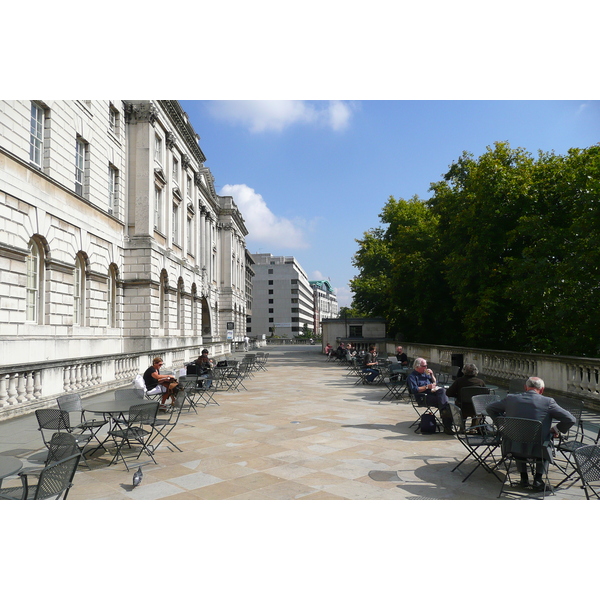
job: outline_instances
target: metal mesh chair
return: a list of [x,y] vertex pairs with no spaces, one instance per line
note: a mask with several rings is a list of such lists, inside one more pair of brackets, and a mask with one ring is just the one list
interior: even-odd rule
[[[156,452],[162,443],[166,441],[182,453],[183,451],[168,437],[177,425],[185,402],[185,398],[176,398],[173,404],[169,408],[165,417],[155,418],[150,424],[152,428],[153,436],[148,440],[147,445],[151,450],[152,453]],[[154,443],[157,439],[160,441],[155,445]]]
[[460,407],[463,418],[471,417],[475,417],[476,413],[471,399],[473,396],[486,394],[489,390],[485,387],[479,386],[467,386],[460,389],[458,398],[456,404]]
[[[512,489],[511,469],[513,461],[525,461],[533,474],[538,469],[540,462],[547,460],[550,456],[550,441],[544,439],[541,421],[515,417],[496,417],[495,422],[501,437],[501,444],[503,460],[506,470],[506,477],[502,484],[498,498],[503,494],[512,495],[514,491],[505,491],[506,483]],[[548,474],[546,471],[543,493],[544,498],[547,490],[553,494],[554,492],[548,478]]]
[[586,495],[586,499],[590,500],[592,495],[600,500],[600,490],[598,487],[600,484],[600,446],[594,444],[583,446],[573,451],[573,456],[575,460],[577,470],[583,486]]
[[101,448],[105,449],[102,441],[97,436],[99,430],[108,424],[107,419],[94,419],[88,420],[85,415],[85,410],[83,407],[81,398],[78,392],[57,397],[57,401],[59,409],[70,413],[79,413],[80,422],[75,427],[80,428],[82,432],[89,432],[92,438],[96,440]]
[[0,499],[5,499],[12,500],[16,499],[33,500],[42,500],[54,497],[57,499],[66,499],[69,491],[73,484],[73,479],[81,456],[77,450],[77,454],[71,456],[63,459],[57,462],[52,462],[37,474],[38,479],[37,484],[31,484],[29,480],[32,475],[24,472],[20,474],[21,480],[21,486],[0,489]]
[[69,412],[59,409],[50,409],[39,409],[35,411],[36,418],[38,422],[38,428],[42,435],[42,439],[45,446],[49,448],[50,440],[51,436],[50,432],[60,432],[72,434],[76,439],[80,453],[87,467],[91,470],[84,453],[87,446],[94,437],[88,433],[84,433],[76,427],[71,426]]
[[411,424],[409,428],[418,425],[414,432],[419,432],[422,415],[427,412],[431,412],[434,416],[438,432],[443,428],[443,424],[440,418],[439,410],[436,404],[431,404],[429,396],[424,393],[412,393],[407,387],[411,404],[418,416],[416,420]]
[[575,475],[578,473],[573,457],[574,451],[589,444],[597,444],[600,439],[600,430],[595,439],[585,434],[582,418],[583,408],[583,400],[579,401],[572,399],[557,399],[561,407],[570,412],[576,420],[576,423],[569,429],[567,433],[561,433],[555,450],[557,455],[567,463],[563,466],[557,462],[557,466],[561,469],[565,476],[556,486],[557,488],[570,479],[572,480],[568,487],[572,486],[576,481]]
[[136,459],[137,460],[143,451],[157,464],[153,456],[153,452],[148,446],[147,438],[152,435],[154,423],[158,412],[159,404],[154,402],[135,405],[130,408],[124,424],[120,423],[108,433],[114,440],[116,444],[116,453],[111,461],[111,465],[121,457],[128,471],[129,467],[122,452],[123,446],[127,443],[130,448],[132,443],[138,443],[141,447]]
[[[493,452],[498,448],[500,443],[498,433],[494,430],[481,425],[466,427],[462,415],[461,409],[454,404],[450,403],[449,406],[452,414],[453,424],[456,436],[468,453],[452,470],[452,473],[457,469],[470,457],[476,461],[475,465],[462,481],[466,481],[481,465],[487,472],[493,474],[500,482],[501,479],[496,472],[498,464],[493,457]],[[493,463],[491,466],[487,462],[490,458]]]

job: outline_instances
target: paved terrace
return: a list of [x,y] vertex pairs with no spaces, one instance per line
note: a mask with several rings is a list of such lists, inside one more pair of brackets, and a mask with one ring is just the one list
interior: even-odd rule
[[[111,456],[99,454],[90,461],[91,471],[81,465],[76,476],[68,500],[83,499],[127,500],[142,499],[222,499],[381,500],[496,499],[500,488],[498,480],[480,468],[463,484],[462,479],[468,472],[470,461],[454,472],[450,471],[467,453],[458,440],[444,434],[425,435],[408,428],[417,415],[409,404],[380,402],[387,388],[380,386],[356,386],[344,367],[326,360],[319,347],[305,346],[267,348],[270,353],[267,372],[260,371],[243,383],[248,391],[218,392],[215,396],[221,406],[213,405],[183,414],[171,438],[184,452],[172,451],[164,442],[155,455],[158,465],[146,462],[148,456],[142,455],[144,480],[136,489],[131,486],[133,470],[128,473],[122,462],[107,468]],[[35,416],[31,415],[0,423],[0,453],[28,457],[33,466],[45,456]],[[547,497],[547,501],[585,498],[583,491],[575,485]],[[84,405],[113,396],[110,392],[84,400]]]

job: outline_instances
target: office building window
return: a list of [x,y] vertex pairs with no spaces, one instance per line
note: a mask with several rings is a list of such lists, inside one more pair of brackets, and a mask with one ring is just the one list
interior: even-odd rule
[[268,274],[273,274],[273,269],[268,269]]
[[269,308],[268,311],[269,313],[273,313],[274,312],[274,308]]
[[268,280],[268,285],[273,285],[273,280]]
[[268,292],[269,295],[273,295],[273,289],[269,289]]
[[273,299],[269,299],[268,302],[269,304],[273,304],[274,302],[274,300]]
[[272,318],[269,318],[269,323],[273,323],[274,322],[274,318],[270,317]]
[[115,105],[110,104],[109,109],[109,116],[108,114],[109,121],[109,131],[116,137],[120,136],[119,135],[120,116],[118,110],[113,106]]

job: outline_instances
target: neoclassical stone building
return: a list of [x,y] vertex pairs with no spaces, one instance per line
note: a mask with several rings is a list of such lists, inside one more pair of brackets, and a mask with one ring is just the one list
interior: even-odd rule
[[208,346],[213,354],[225,354],[231,347],[226,324],[234,323],[233,342],[245,336],[247,275],[244,220],[232,198],[217,195],[194,129],[177,101],[116,100],[106,101],[35,101],[0,101],[0,418],[34,409],[61,394],[76,390],[83,394],[125,384],[146,366],[154,355],[161,354],[168,366],[178,367]]

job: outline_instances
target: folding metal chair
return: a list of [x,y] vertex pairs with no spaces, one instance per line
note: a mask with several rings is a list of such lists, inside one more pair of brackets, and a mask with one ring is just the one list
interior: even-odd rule
[[94,418],[87,420],[80,395],[76,392],[58,397],[57,401],[59,409],[71,413],[78,413],[80,421],[78,424],[72,426],[81,429],[82,433],[89,432],[92,438],[98,442],[100,448],[106,449],[97,435],[100,429],[108,424],[108,420],[101,418]]
[[578,473],[586,495],[586,499],[590,500],[592,495],[600,500],[600,490],[597,485],[600,485],[600,446],[594,444],[583,446],[574,450],[573,455]]
[[[500,481],[503,481],[498,475],[495,470],[498,464],[493,458],[493,453],[495,449],[499,447],[499,436],[497,432],[492,430],[489,431],[480,425],[466,427],[461,410],[456,404],[449,403],[456,436],[468,453],[452,470],[452,473],[457,469],[470,457],[476,461],[475,465],[462,481],[464,482],[481,466],[488,472],[492,474]],[[493,466],[488,465],[486,461],[491,458],[493,461]]]
[[[536,471],[538,462],[543,461],[550,455],[550,441],[544,439],[541,421],[515,417],[497,417],[494,422],[500,434],[503,460],[506,470],[506,477],[502,484],[498,498],[503,494],[519,496],[523,494],[512,490],[511,468],[514,461],[518,460],[526,462],[532,473]],[[546,494],[546,489],[555,494],[549,480],[547,470],[544,479],[545,484],[542,499]],[[507,481],[511,491],[505,491]]]
[[0,488],[0,499],[15,500],[19,499],[28,500],[43,500],[55,497],[56,501],[61,499],[65,500],[73,483],[73,479],[82,455],[78,452],[71,456],[49,464],[36,474],[38,479],[35,485],[30,483],[31,474],[24,472],[20,473],[21,487]]
[[[182,453],[183,451],[171,440],[168,437],[177,425],[185,402],[184,398],[176,398],[173,405],[170,406],[166,414],[166,418],[155,418],[150,424],[153,431],[153,436],[147,441],[147,446],[151,448],[152,453],[156,452],[162,443],[166,441]],[[154,445],[154,441],[160,437],[158,444]]]
[[111,462],[111,466],[120,456],[129,472],[129,467],[121,450],[126,442],[131,447],[131,443],[138,443],[141,447],[136,459],[137,460],[143,451],[157,464],[153,456],[152,450],[148,448],[147,438],[152,435],[153,429],[153,425],[157,415],[159,404],[154,402],[131,406],[129,410],[125,423],[125,427],[115,427],[109,433],[116,443],[116,453]]
[[84,452],[87,446],[93,438],[91,434],[85,433],[77,427],[71,426],[70,421],[69,412],[58,409],[49,408],[47,409],[37,409],[35,413],[38,424],[38,428],[41,433],[44,445],[49,448],[51,435],[50,433],[59,432],[72,434],[75,438],[82,458],[86,466],[91,470],[91,468],[87,462]]

